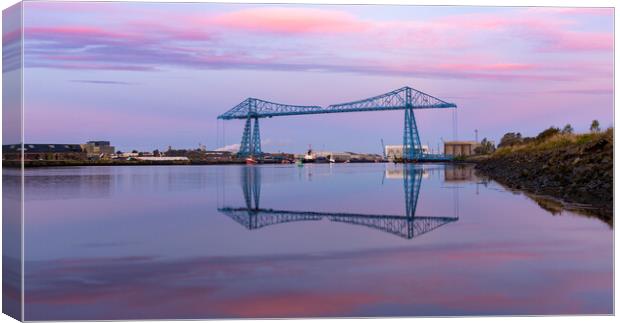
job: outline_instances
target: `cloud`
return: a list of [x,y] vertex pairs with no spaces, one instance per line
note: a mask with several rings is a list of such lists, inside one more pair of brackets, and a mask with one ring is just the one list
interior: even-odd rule
[[[292,141],[287,139],[282,139],[274,140],[267,138],[268,139],[261,140],[261,145],[263,148],[270,147],[274,148],[275,147],[282,147],[292,143]],[[231,145],[226,145],[226,146],[215,149],[217,151],[223,151],[238,152],[240,148],[240,144],[229,144]]]
[[349,13],[342,11],[305,8],[294,8],[262,7],[264,8],[245,9],[219,15],[211,20],[210,23],[223,27],[245,30],[251,32],[265,32],[283,34],[296,34],[315,33],[319,34],[330,33],[344,33],[359,32],[363,31],[369,27],[368,23],[361,20]]
[[97,80],[70,80],[70,82],[79,83],[96,84],[123,85],[132,85],[136,83],[119,81],[115,81]]
[[[239,69],[284,70],[390,75],[425,78],[495,80],[554,80],[572,81],[590,77],[611,77],[586,64],[582,64],[584,59],[595,59],[595,56],[581,56],[578,60],[570,57],[575,53],[612,55],[613,32],[587,31],[581,28],[586,18],[611,19],[606,9],[585,13],[575,10],[552,11],[518,8],[500,13],[455,14],[427,19],[394,19],[390,20],[363,18],[350,12],[328,8],[262,6],[253,8],[206,14],[156,12],[146,18],[117,15],[118,24],[106,28],[78,21],[57,27],[28,21],[25,28],[26,44],[26,67],[42,67],[68,69],[143,71],[157,71],[172,67],[199,69]],[[169,19],[185,21],[182,25],[166,23]],[[610,70],[612,60],[608,59],[604,67]],[[84,14],[85,6],[77,14]],[[45,6],[37,10],[49,10]]]
[[230,144],[232,145],[228,145],[215,149],[215,151],[223,151],[238,152],[240,148],[240,144]]

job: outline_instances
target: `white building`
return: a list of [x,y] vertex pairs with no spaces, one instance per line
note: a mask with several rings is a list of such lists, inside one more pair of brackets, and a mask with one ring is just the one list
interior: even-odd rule
[[152,157],[136,157],[134,158],[138,160],[149,161],[189,161],[189,158],[187,157],[154,157],[150,156]]
[[[385,155],[388,160],[392,161],[395,159],[401,159],[403,156],[403,145],[387,145],[384,147],[385,151]],[[429,153],[430,151],[428,145],[422,145],[422,149],[423,153]]]

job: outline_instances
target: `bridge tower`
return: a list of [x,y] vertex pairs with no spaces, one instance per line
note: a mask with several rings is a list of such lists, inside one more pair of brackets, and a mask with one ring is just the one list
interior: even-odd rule
[[259,226],[258,221],[258,217],[261,185],[260,170],[254,167],[242,167],[241,184],[247,212],[247,225],[251,228],[256,228]]
[[259,209],[260,196],[261,184],[260,171],[253,167],[243,167],[241,177],[241,185],[243,190],[243,194],[247,209],[254,211]]
[[409,164],[403,164],[403,184],[405,196],[405,213],[407,224],[407,237],[410,239],[415,236],[415,216],[419,194],[421,187],[422,174],[423,170],[414,168],[416,166]]
[[[252,156],[260,156],[262,153],[260,135],[259,122],[257,113],[256,108],[256,99],[251,98],[247,100],[248,104],[248,111],[243,133],[240,148],[238,154],[243,157]],[[254,124],[252,128],[252,119],[254,119]]]
[[404,125],[403,142],[403,157],[404,161],[417,161],[422,155],[422,149],[414,113],[414,108],[412,98],[412,89],[408,87],[405,88],[406,94]]

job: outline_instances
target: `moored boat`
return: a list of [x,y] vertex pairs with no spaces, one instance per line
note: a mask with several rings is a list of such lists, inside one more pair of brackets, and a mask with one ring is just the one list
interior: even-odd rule
[[316,161],[316,157],[312,150],[311,146],[310,146],[307,152],[303,157],[303,163],[313,163]]
[[316,157],[314,162],[317,163],[328,163],[329,161],[327,157],[321,156],[317,156],[319,157]]

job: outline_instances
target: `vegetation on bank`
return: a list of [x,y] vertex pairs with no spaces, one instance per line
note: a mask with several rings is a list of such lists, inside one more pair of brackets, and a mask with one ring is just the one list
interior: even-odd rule
[[[534,152],[555,149],[559,149],[572,146],[586,144],[606,138],[613,140],[613,128],[608,128],[606,131],[581,134],[566,133],[560,132],[554,132],[545,137],[539,138],[538,137],[533,140],[523,142],[519,144],[501,146],[491,155],[499,156],[516,153],[521,153]],[[553,130],[558,128],[549,128]]]
[[598,122],[594,121],[589,133],[575,134],[569,124],[562,129],[551,127],[539,133],[536,137],[523,137],[518,133],[507,133],[502,139],[496,150],[489,154],[468,159],[477,163],[476,168],[493,179],[511,188],[520,189],[536,194],[551,196],[569,203],[587,204],[603,210],[604,217],[610,217],[613,206],[613,127],[601,132]]

